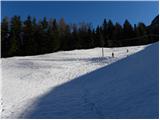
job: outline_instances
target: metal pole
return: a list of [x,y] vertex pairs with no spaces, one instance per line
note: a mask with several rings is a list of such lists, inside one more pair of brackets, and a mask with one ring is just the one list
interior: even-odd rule
[[104,51],[102,46],[102,57],[104,57]]

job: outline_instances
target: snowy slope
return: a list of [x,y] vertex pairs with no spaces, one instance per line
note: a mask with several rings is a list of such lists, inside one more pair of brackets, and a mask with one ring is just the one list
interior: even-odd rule
[[[141,52],[122,60],[120,60],[128,55],[142,50],[146,46],[129,47],[109,49],[105,47],[105,58],[100,58],[102,49],[98,48],[87,50],[63,51],[55,53],[37,56],[21,57],[17,57],[2,59],[2,118],[130,118],[138,118],[136,117],[144,118],[148,117],[150,118],[157,117],[158,113],[157,103],[158,91],[158,43],[147,48]],[[115,58],[110,57],[113,50],[115,54]],[[129,53],[126,54],[126,49],[129,49]],[[118,60],[121,61],[114,62]]]

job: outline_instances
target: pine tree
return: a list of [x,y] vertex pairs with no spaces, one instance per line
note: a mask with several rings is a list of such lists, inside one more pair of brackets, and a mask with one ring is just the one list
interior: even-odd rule
[[23,54],[21,52],[22,45],[22,42],[20,38],[21,29],[22,27],[21,26],[22,24],[19,16],[14,16],[11,20],[11,32],[10,36],[11,44],[8,54],[10,56],[19,55]]
[[23,43],[24,49],[23,47],[24,51],[24,54],[27,55],[32,55],[37,54],[37,47],[34,34],[35,32],[36,22],[35,24],[36,20],[34,18],[33,22],[30,16],[28,16],[26,21],[24,21],[23,34]]
[[133,28],[131,24],[130,24],[128,20],[125,20],[123,27],[123,34],[125,39],[130,38],[134,37],[133,36]]
[[53,22],[53,26],[54,38],[54,51],[56,51],[61,50],[61,46],[60,35],[60,31],[58,27],[58,22],[57,24],[56,18]]
[[72,45],[71,49],[75,49],[78,48],[78,36],[77,38],[78,34],[78,29],[76,24],[71,25],[72,27],[71,32],[72,30],[71,41]]
[[49,41],[48,48],[49,53],[50,52],[54,52],[55,50],[54,36],[54,29],[53,20],[52,19],[48,22],[48,26],[49,26],[47,31],[48,41]]
[[7,17],[6,17],[4,18],[3,19],[1,25],[1,56],[3,57],[7,57],[8,55],[8,51],[10,46],[9,41],[10,43],[9,38],[9,34],[10,36],[9,31],[9,22]]
[[111,20],[110,20],[107,22],[105,18],[102,26],[103,32],[102,31],[105,42],[105,46],[107,47],[110,46],[108,47],[112,46],[113,42],[112,43],[113,38],[113,34],[114,26]]
[[104,19],[102,27],[103,31],[103,34],[104,38],[108,33],[108,29],[107,31],[108,27],[108,24],[106,20],[107,19]]
[[144,23],[139,23],[136,29],[136,36],[141,38],[137,39],[138,43],[136,44],[147,44],[149,41],[147,32],[146,27]]
[[118,23],[116,23],[114,27],[113,34],[113,42],[114,46],[122,46],[122,41],[121,43],[122,35],[122,28],[120,24]]
[[111,41],[113,38],[113,34],[114,26],[111,20],[109,20],[108,23],[107,31],[108,33],[108,37]]
[[38,29],[39,39],[38,41],[39,45],[38,43],[39,51],[40,54],[44,53],[48,53],[49,52],[48,48],[49,42],[49,38],[47,34],[48,29],[49,25],[48,27],[48,22],[45,16],[42,21],[41,19],[38,24],[38,27],[39,31]]
[[124,24],[123,25],[123,39],[125,40],[123,44],[126,46],[127,44],[127,46],[131,44],[133,44],[131,43],[135,41],[129,40],[134,37],[134,33],[132,25],[130,24],[128,20],[125,20]]
[[61,49],[63,50],[67,50],[67,47],[68,39],[65,38],[67,35],[69,31],[69,27],[66,23],[64,19],[65,18],[61,18],[59,22],[59,24],[58,29],[59,27],[59,31],[60,35],[59,33],[60,37],[59,35],[59,41],[61,45]]

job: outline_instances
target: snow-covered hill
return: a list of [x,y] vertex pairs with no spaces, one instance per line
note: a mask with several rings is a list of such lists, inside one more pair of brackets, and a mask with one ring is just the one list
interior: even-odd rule
[[[55,53],[37,56],[21,57],[17,57],[2,59],[2,97],[1,101],[2,107],[2,118],[157,118],[158,116],[158,42],[148,47],[144,50],[138,53],[135,53],[145,48],[147,46],[142,46],[118,48],[108,49],[110,48],[105,48],[105,57],[101,59],[101,49],[99,48],[85,50],[63,51]],[[115,55],[115,58],[110,57],[113,51]],[[126,52],[127,48],[130,52]],[[130,55],[134,53],[137,54]]]

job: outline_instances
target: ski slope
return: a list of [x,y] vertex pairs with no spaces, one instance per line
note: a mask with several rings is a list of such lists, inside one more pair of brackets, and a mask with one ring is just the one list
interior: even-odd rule
[[[2,96],[1,103],[2,111],[1,117],[4,118],[158,118],[158,105],[157,101],[158,97],[158,42],[146,48],[146,46],[125,47],[119,48],[104,48],[105,53],[105,57],[101,59],[101,48],[97,48],[85,50],[62,51],[50,54],[22,57],[15,57],[3,59],[1,64],[2,68]],[[114,58],[111,57],[112,52],[114,52]],[[127,48],[130,52],[126,52]]]

